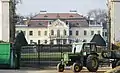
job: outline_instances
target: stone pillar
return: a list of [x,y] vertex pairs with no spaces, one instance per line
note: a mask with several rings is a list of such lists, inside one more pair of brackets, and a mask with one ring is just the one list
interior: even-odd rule
[[2,38],[2,1],[0,0],[0,41]]
[[9,33],[10,35],[9,28],[9,0],[0,0],[0,40],[2,40],[8,42],[9,42]]

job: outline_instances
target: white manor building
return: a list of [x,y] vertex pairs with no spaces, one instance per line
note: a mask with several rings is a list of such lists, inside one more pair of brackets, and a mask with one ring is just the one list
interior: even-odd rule
[[[16,25],[16,33],[17,33],[22,30],[24,33],[27,40],[29,44],[33,42],[35,42],[39,44],[61,44],[59,43],[63,44],[67,44],[75,42],[81,42],[83,41],[90,42],[94,35],[95,34],[100,34],[102,36],[103,34],[107,34],[105,31],[105,33],[103,32],[103,28],[102,24],[96,24],[98,23],[93,24],[91,23],[84,17],[83,16],[76,13],[46,13],[42,14],[39,14],[35,16],[27,22],[27,24],[20,25]],[[104,35],[103,38],[106,38],[107,36],[108,35]]]

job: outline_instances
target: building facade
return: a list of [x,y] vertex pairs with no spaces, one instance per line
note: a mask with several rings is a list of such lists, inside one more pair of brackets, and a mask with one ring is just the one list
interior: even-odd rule
[[94,35],[95,34],[100,34],[102,37],[103,32],[103,28],[102,24],[89,24],[89,22],[86,18],[81,15],[80,15],[77,13],[46,13],[42,14],[39,14],[31,18],[25,26],[25,24],[23,25],[16,25],[16,33],[17,33],[22,30],[25,34],[26,40],[27,38],[28,43],[35,42],[39,44],[67,44],[75,42],[81,42],[83,41],[90,42]]
[[9,42],[9,33],[10,35],[9,28],[9,0],[0,0],[0,40],[4,41]]

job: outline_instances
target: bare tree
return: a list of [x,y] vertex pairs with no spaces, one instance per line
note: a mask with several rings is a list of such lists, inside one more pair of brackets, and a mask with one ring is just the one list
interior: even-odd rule
[[94,10],[90,10],[88,13],[88,17],[93,18],[96,20],[98,21],[96,22],[105,22],[106,21],[107,11],[104,9],[92,9]]
[[10,13],[10,42],[13,42],[15,38],[15,26],[17,22],[18,18],[18,16],[16,14],[16,5],[19,3],[21,3],[21,0],[10,0],[10,9],[9,7]]

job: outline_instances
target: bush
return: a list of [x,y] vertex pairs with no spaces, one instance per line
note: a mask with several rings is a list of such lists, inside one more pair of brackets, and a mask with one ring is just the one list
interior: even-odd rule
[[0,39],[0,43],[8,43],[8,42],[1,40]]

